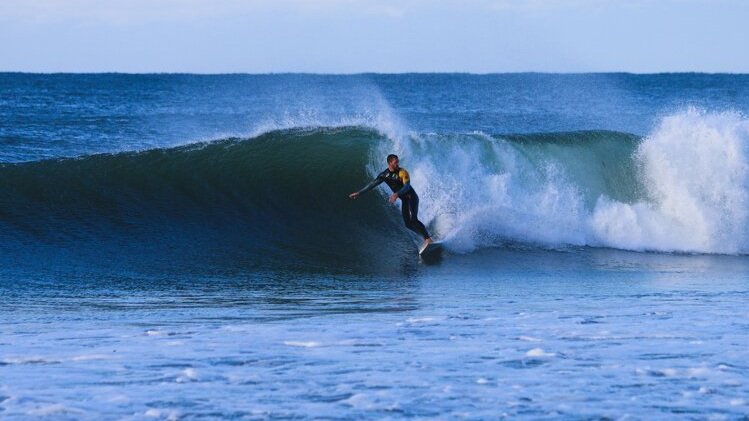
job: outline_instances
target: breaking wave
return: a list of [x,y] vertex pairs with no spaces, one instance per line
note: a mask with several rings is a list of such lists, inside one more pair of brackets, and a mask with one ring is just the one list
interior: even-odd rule
[[398,212],[385,201],[385,189],[352,202],[346,195],[362,186],[383,166],[386,153],[397,152],[421,198],[420,216],[437,238],[445,241],[448,249],[459,253],[517,243],[543,247],[588,246],[644,251],[744,254],[748,249],[747,222],[749,121],[735,113],[711,113],[689,110],[666,117],[645,138],[621,132],[595,131],[495,136],[483,133],[387,135],[369,127],[319,127],[272,130],[247,139],[232,138],[174,148],[0,165],[0,222],[5,250],[20,242],[55,248],[67,244],[114,243],[145,253],[152,248],[174,248],[194,257],[209,248],[243,253],[254,262],[293,261],[369,266],[412,255],[416,240],[402,226]]

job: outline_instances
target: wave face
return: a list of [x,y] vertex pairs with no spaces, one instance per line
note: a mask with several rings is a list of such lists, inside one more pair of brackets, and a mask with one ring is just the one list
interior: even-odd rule
[[429,136],[396,145],[400,155],[412,157],[406,165],[412,167],[414,184],[426,187],[419,189],[424,209],[421,213],[454,250],[465,252],[484,247],[500,246],[509,243],[526,243],[551,247],[589,244],[585,226],[592,209],[599,197],[608,197],[623,203],[632,203],[643,198],[641,184],[636,176],[636,164],[634,156],[639,140],[636,136],[614,132],[595,131],[515,136],[489,136],[482,134],[452,137]]
[[0,225],[5,253],[21,244],[35,246],[33,253],[53,249],[81,250],[85,244],[105,259],[128,253],[136,260],[150,254],[174,258],[246,259],[249,263],[274,265],[279,261],[356,270],[396,263],[413,255],[416,240],[403,228],[398,211],[385,201],[385,188],[355,201],[346,198],[384,166],[383,157],[392,151],[399,154],[421,199],[420,217],[454,253],[518,243],[543,247],[586,246],[623,248],[627,250],[739,254],[747,252],[747,167],[749,123],[736,113],[710,114],[691,110],[665,117],[654,131],[644,138],[620,132],[594,131],[522,135],[451,134],[413,134],[395,138],[365,127],[315,128],[271,131],[249,139],[232,138],[184,147],[0,165]]
[[[141,152],[97,155],[74,159],[50,160],[19,164],[7,164],[0,167],[0,194],[4,199],[0,207],[3,235],[20,241],[57,249],[68,247],[77,254],[90,245],[98,254],[125,254],[162,256],[167,261],[175,257],[199,259],[210,256],[273,266],[281,260],[286,267],[298,261],[329,266],[341,259],[354,265],[358,258],[373,265],[399,254],[406,243],[398,236],[395,221],[373,194],[355,202],[346,195],[367,180],[368,150],[383,137],[371,130],[358,128],[319,129],[273,131],[251,139],[230,139],[169,149],[158,149]],[[385,251],[370,255],[371,250],[390,244]]]

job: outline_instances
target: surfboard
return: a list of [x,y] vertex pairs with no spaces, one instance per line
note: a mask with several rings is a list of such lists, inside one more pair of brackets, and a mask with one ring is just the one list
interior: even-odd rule
[[433,242],[419,250],[419,255],[423,257],[427,257],[436,256],[442,253],[442,242]]

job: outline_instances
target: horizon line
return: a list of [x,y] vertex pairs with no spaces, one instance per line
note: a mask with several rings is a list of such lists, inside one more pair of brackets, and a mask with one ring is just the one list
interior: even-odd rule
[[749,72],[739,72],[721,71],[717,72],[697,71],[672,71],[650,72],[615,71],[590,71],[568,72],[562,71],[558,72],[548,71],[511,71],[481,72],[459,71],[420,71],[386,72],[367,71],[363,72],[337,72],[333,73],[300,71],[260,72],[210,72],[156,71],[138,72],[116,71],[30,71],[0,70],[0,74],[44,75],[168,75],[203,76],[277,76],[288,75],[311,76],[338,76],[391,75],[461,75],[480,76],[503,75],[592,75],[596,74],[645,76],[646,75],[687,75],[691,74],[698,75],[749,75]]

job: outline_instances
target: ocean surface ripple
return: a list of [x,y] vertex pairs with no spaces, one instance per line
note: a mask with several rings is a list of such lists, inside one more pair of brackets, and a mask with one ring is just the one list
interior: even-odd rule
[[[749,75],[666,74],[586,74],[222,75],[0,74],[0,419],[405,419],[746,419],[749,415],[749,314],[744,305],[749,295]],[[353,202],[347,196],[383,169],[387,153],[398,153],[421,199],[419,216],[446,247],[441,259],[419,260],[413,239],[383,186]]]

